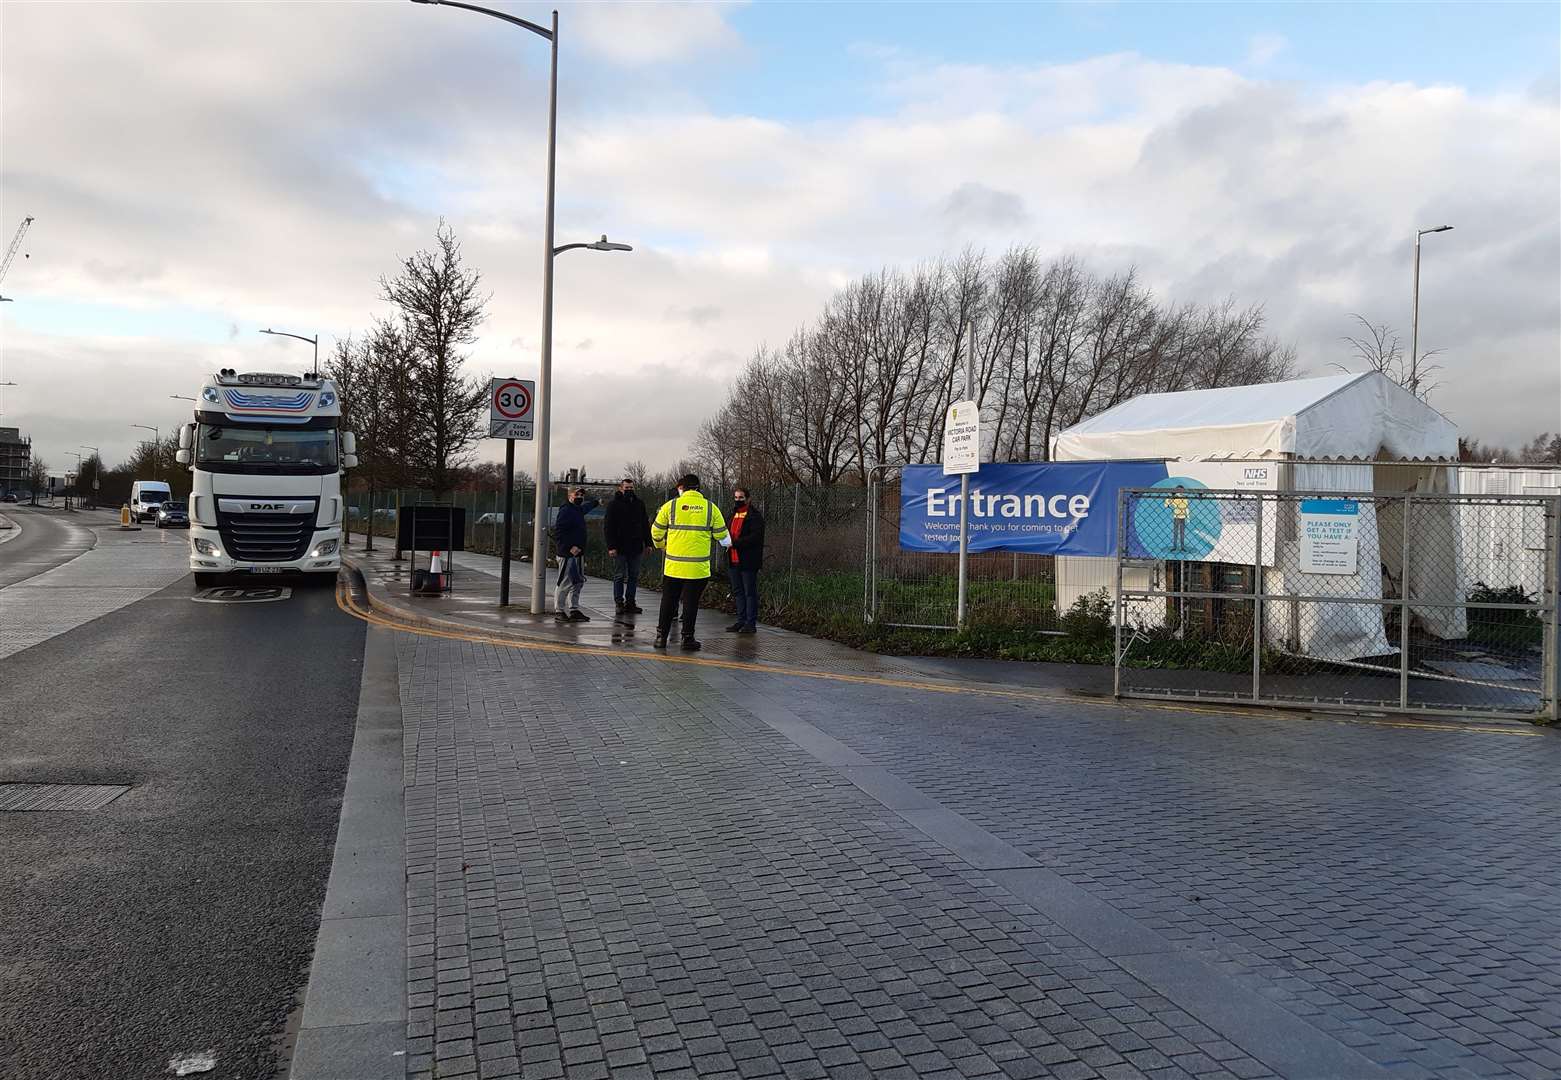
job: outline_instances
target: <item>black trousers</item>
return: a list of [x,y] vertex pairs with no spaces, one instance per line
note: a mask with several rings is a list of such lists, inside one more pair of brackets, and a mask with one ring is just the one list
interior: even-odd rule
[[657,627],[658,635],[667,636],[682,604],[681,629],[683,640],[693,640],[700,599],[708,583],[709,578],[689,579],[665,577]]

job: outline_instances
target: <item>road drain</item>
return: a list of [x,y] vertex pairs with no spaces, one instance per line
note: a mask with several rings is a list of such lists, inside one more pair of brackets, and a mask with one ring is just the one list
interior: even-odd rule
[[0,783],[0,812],[76,811],[100,809],[130,789],[130,785],[95,785]]

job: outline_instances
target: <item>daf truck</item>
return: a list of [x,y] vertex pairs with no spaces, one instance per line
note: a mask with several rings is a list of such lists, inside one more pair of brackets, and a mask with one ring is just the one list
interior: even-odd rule
[[301,573],[321,582],[333,581],[341,565],[344,471],[356,465],[354,433],[340,430],[342,404],[334,381],[316,375],[242,373],[226,368],[207,379],[197,396],[193,422],[180,427],[177,460],[192,471],[192,488],[188,507],[191,568],[197,588],[209,587],[224,576]]

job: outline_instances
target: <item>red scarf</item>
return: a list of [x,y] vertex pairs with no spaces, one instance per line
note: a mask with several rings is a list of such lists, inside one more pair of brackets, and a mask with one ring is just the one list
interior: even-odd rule
[[[745,518],[748,511],[746,507],[736,511],[729,523],[729,533],[734,541],[740,536]],[[731,551],[731,560],[734,565],[740,562],[739,554],[734,545]]]

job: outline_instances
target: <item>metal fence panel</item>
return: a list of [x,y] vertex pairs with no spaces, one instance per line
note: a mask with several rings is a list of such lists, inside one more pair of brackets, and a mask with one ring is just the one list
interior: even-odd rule
[[[957,621],[957,553],[909,551],[900,547],[900,466],[880,466],[871,471],[867,503],[871,506],[866,541],[863,613],[867,622],[883,626],[953,630]],[[1069,605],[1058,602],[1060,592],[1073,600],[1108,584],[1111,559],[1061,559],[1045,554],[995,551],[968,554],[967,576],[967,619],[970,626],[1057,633],[1060,613]]]
[[1558,499],[1553,496],[1489,496],[1430,493],[1185,491],[1162,488],[1123,491],[1119,507],[1116,678],[1122,696],[1183,697],[1360,710],[1554,718],[1557,709]]

